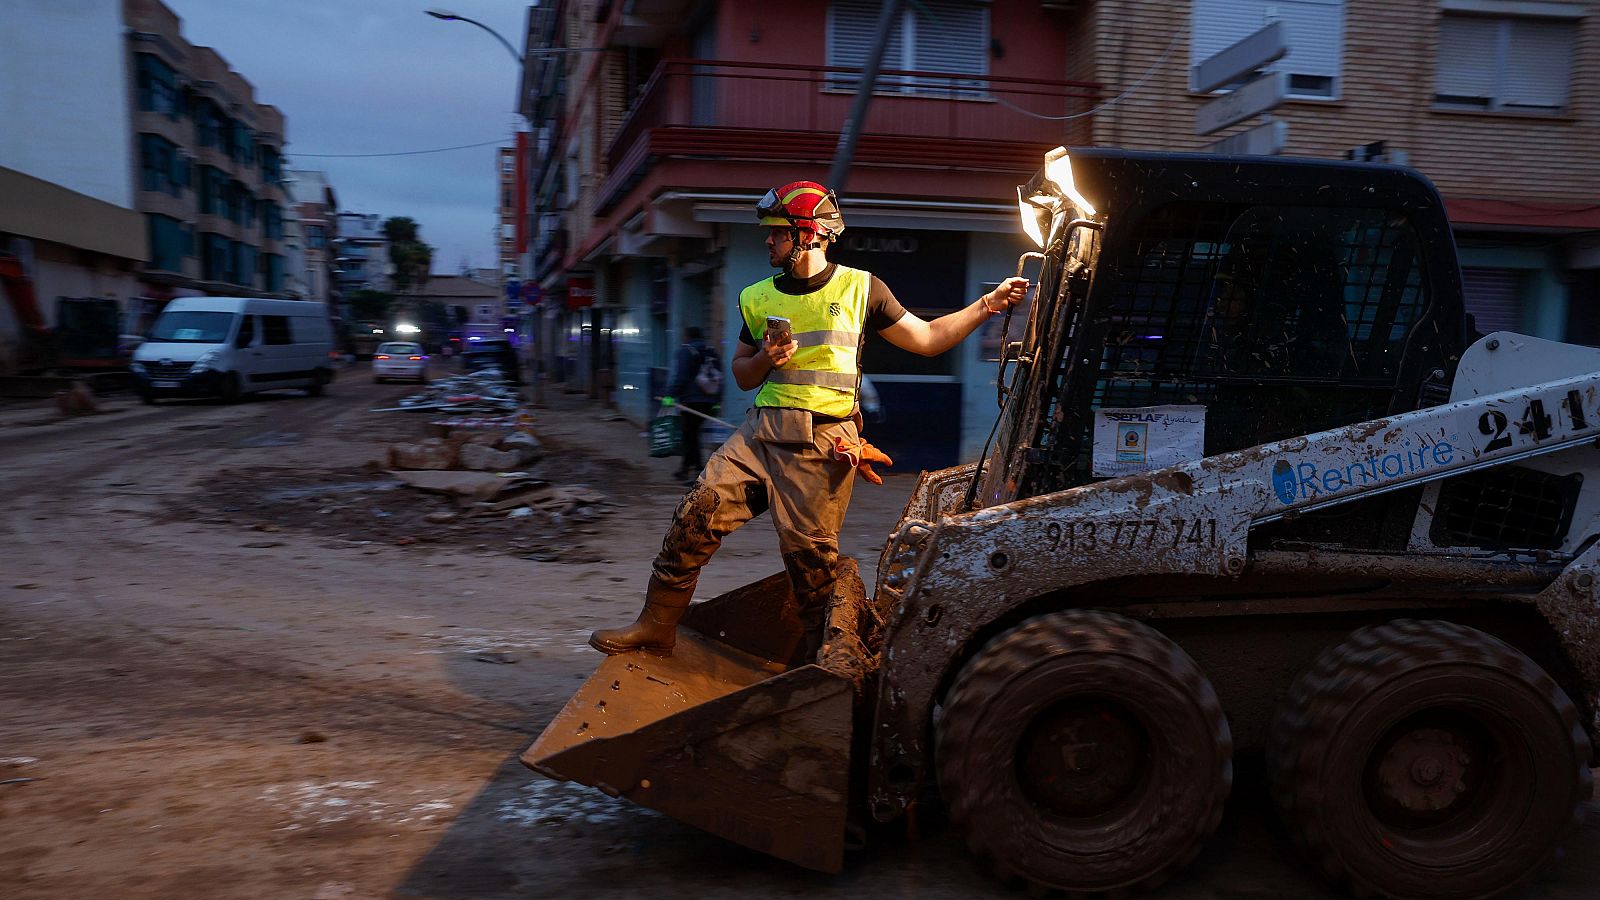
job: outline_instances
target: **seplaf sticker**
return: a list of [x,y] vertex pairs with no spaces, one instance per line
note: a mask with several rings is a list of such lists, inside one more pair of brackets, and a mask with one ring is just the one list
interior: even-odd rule
[[1204,457],[1205,407],[1200,405],[1173,405],[1135,408],[1106,408],[1095,411],[1093,459],[1092,475],[1102,477],[1135,474],[1197,460]]

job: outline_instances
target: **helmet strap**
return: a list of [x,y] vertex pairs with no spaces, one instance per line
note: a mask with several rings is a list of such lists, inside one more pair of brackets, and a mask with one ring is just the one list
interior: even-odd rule
[[803,254],[818,245],[814,242],[809,244],[802,242],[803,230],[797,225],[790,227],[791,250],[786,259],[783,268],[785,274],[793,276],[795,268]]

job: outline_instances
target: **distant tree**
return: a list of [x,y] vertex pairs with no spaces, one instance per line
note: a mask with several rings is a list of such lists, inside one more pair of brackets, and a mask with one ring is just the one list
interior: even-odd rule
[[433,248],[420,239],[420,226],[411,217],[397,216],[385,220],[382,230],[388,242],[388,252],[394,271],[394,283],[397,290],[402,293],[425,286],[431,272]]
[[355,290],[347,298],[352,318],[359,322],[376,322],[383,323],[388,321],[390,312],[395,300],[394,294],[371,290]]

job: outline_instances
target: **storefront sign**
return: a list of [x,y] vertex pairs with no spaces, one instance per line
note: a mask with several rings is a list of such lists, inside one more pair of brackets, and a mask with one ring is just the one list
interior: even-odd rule
[[575,310],[593,305],[595,298],[592,276],[575,276],[569,277],[567,287],[568,292],[567,301],[567,309]]
[[966,288],[967,235],[963,232],[890,229],[848,228],[827,254],[831,261],[868,271],[880,278],[907,309],[949,310],[960,308],[973,300]]

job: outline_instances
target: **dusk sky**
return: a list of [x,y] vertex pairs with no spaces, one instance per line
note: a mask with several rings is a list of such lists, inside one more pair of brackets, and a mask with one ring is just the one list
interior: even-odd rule
[[455,273],[464,260],[476,267],[495,267],[494,229],[497,187],[495,146],[402,156],[328,158],[319,154],[374,154],[425,150],[491,141],[509,142],[518,121],[514,107],[519,68],[511,54],[489,34],[471,24],[436,20],[423,12],[433,7],[473,18],[502,34],[520,52],[528,3],[513,0],[163,0],[182,20],[183,35],[193,44],[211,46],[255,88],[257,101],[277,106],[286,116],[288,166],[326,171],[344,211],[410,217],[421,223],[423,239],[435,247],[434,272]]

